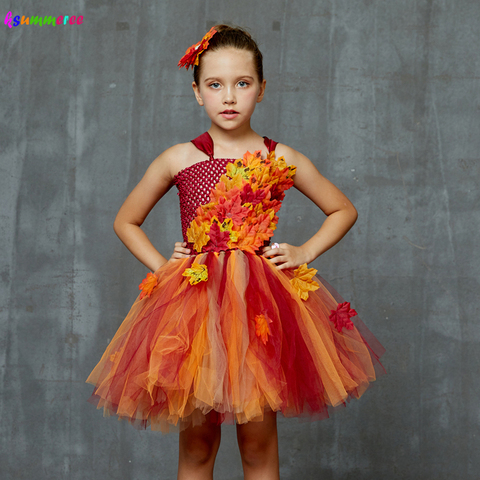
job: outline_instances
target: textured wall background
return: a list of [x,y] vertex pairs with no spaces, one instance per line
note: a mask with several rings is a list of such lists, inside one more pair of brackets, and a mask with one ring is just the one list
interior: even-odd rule
[[[480,3],[476,0],[374,0],[218,1],[31,1],[19,2],[0,0],[0,178],[1,310],[0,475],[2,479],[176,479],[178,435],[163,436],[158,432],[140,432],[113,418],[106,419],[86,401],[92,389],[85,381],[128,311],[146,271],[115,236],[112,226],[118,208],[154,158],[171,145],[191,140],[209,128],[208,118],[194,100],[190,73],[175,66],[187,47],[198,41],[213,24],[225,21],[249,27],[265,57],[266,96],[251,121],[255,131],[297,149],[313,160],[321,172],[344,191],[359,211],[359,220],[344,239],[311,265],[347,298],[388,351],[383,360],[388,371],[363,398],[326,421],[309,424],[279,417],[281,479],[475,479],[480,468],[479,342],[480,110]],[[293,188],[287,194],[275,239],[299,245],[318,229],[325,216]],[[147,234],[165,256],[181,236],[177,192],[173,189],[156,206],[145,223]],[[243,479],[234,426],[225,426],[215,472],[215,479]],[[9,10],[15,15],[84,15],[83,26],[7,28],[3,20]]]

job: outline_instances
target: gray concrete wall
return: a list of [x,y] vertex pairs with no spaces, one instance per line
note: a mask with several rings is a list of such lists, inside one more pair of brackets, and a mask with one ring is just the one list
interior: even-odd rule
[[[190,72],[175,66],[187,47],[198,41],[214,23],[227,21],[250,27],[265,56],[266,98],[257,107],[252,123],[257,132],[301,151],[354,202],[360,217],[346,238],[312,264],[353,306],[388,350],[383,360],[388,372],[362,399],[325,421],[311,424],[278,417],[282,479],[475,479],[480,468],[479,344],[480,103],[480,3],[476,0],[363,0],[322,0],[222,2],[153,1],[19,2],[0,0],[0,169],[1,318],[0,466],[2,479],[173,479],[176,475],[178,436],[138,430],[113,418],[106,418],[86,401],[92,389],[85,381],[129,309],[147,270],[129,253],[111,227],[118,208],[154,158],[173,144],[189,141],[209,128],[209,120],[193,98]],[[318,229],[325,216],[297,191],[288,191],[275,239],[297,245]],[[158,249],[167,256],[181,235],[177,193],[172,189],[151,212],[144,227]],[[241,479],[242,473],[233,426],[224,426],[215,479]],[[84,24],[76,27],[7,27],[2,20],[9,10],[15,15],[84,15]]]

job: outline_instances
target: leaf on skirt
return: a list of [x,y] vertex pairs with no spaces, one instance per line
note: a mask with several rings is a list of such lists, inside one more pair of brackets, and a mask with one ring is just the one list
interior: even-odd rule
[[186,268],[182,275],[188,277],[189,277],[189,281],[191,285],[195,285],[201,281],[207,281],[208,277],[208,269],[206,265],[193,262],[191,268]]
[[354,326],[353,323],[350,319],[350,317],[357,315],[357,312],[353,309],[350,308],[350,302],[344,302],[337,304],[336,310],[332,309],[329,318],[334,324],[338,332],[341,332],[342,328],[344,327],[349,330],[353,330]]
[[272,320],[263,314],[255,316],[256,328],[256,335],[260,337],[262,341],[265,345],[268,340],[269,335],[271,335],[271,331],[268,324],[273,322]]
[[294,271],[295,277],[289,280],[298,295],[300,296],[303,301],[307,300],[309,295],[309,291],[313,291],[319,289],[319,283],[312,279],[317,272],[317,270],[313,268],[308,268],[306,263],[304,263]]
[[152,292],[157,285],[158,283],[158,277],[154,274],[150,272],[148,272],[146,278],[142,280],[141,284],[139,285],[139,289],[143,291],[140,294],[140,299],[142,299],[146,296],[150,297],[152,293]]

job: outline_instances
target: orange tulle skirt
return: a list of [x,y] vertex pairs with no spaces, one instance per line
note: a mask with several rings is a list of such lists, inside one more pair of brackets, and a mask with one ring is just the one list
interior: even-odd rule
[[[378,359],[385,351],[357,315],[351,318],[355,328],[338,331],[329,318],[330,313],[343,299],[321,276],[313,277],[321,285],[304,300],[295,292],[290,281],[294,274],[292,270],[279,270],[266,258],[237,249],[224,252],[211,252],[168,262],[156,272],[160,282],[150,296],[137,299],[98,363],[85,381],[95,386],[89,402],[103,409],[104,416],[115,415],[130,422],[135,428],[159,430],[165,433],[181,430],[208,420],[218,423],[242,423],[262,420],[265,410],[279,411],[286,417],[300,417],[307,420],[327,418],[330,410],[343,405],[352,398],[359,398],[384,369]],[[208,266],[208,280],[191,286],[182,273],[195,262]],[[268,336],[259,336],[255,319],[259,314],[268,318]]]

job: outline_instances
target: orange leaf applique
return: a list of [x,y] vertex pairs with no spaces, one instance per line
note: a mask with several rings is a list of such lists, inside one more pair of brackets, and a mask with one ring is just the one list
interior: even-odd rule
[[210,196],[210,201],[213,203],[218,203],[220,197],[224,197],[227,201],[240,192],[240,188],[235,186],[233,188],[227,189],[227,187],[223,181],[221,181],[215,186],[217,187],[211,189]]
[[309,293],[307,292],[317,290],[320,284],[311,278],[317,273],[317,270],[313,268],[308,268],[306,263],[304,263],[294,271],[295,277],[289,280],[292,286],[296,292],[304,301],[308,299]]
[[243,159],[243,163],[244,165],[249,167],[250,170],[259,169],[257,168],[262,168],[265,163],[269,162],[268,157],[265,160],[261,159],[261,150],[256,150],[253,154],[248,151],[244,154]]
[[146,278],[142,280],[141,284],[139,285],[139,289],[143,291],[140,294],[140,299],[142,299],[146,296],[150,297],[154,289],[158,284],[158,277],[154,274],[150,272],[148,272]]
[[260,337],[262,341],[265,345],[268,340],[269,335],[271,335],[271,331],[268,323],[272,323],[272,320],[263,314],[255,316],[256,328],[256,335]]
[[237,245],[240,249],[254,254],[258,248],[262,245],[262,241],[258,236],[257,238],[258,225],[254,224],[249,224],[246,222],[239,231],[237,241]]
[[208,269],[206,265],[193,262],[191,268],[187,268],[182,274],[184,276],[189,277],[189,281],[191,285],[195,285],[201,281],[207,281],[208,277]]

